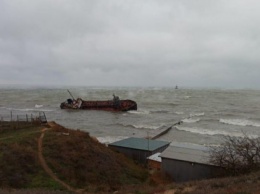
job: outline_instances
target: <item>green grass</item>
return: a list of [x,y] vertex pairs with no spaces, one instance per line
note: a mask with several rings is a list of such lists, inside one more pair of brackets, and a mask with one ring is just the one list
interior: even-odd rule
[[[41,129],[47,126],[41,126],[38,124],[34,125],[22,122],[23,123],[10,122],[8,126],[7,123],[0,123],[0,127],[4,125],[6,128],[0,128],[0,187],[3,188],[48,188],[52,190],[59,190],[63,189],[63,187],[50,178],[49,175],[44,172],[41,166],[38,161],[38,143],[37,141],[41,133]],[[17,127],[18,123],[21,126]],[[9,128],[6,127],[9,126]]]
[[64,190],[64,189],[60,184],[55,181],[50,177],[42,170],[38,170],[40,171],[35,175],[31,177],[31,181],[28,183],[26,187],[29,188],[48,188],[52,190]]
[[[12,127],[18,124],[15,121],[14,123],[9,126],[10,127],[0,130],[0,143],[10,143],[19,142],[23,140],[36,137],[41,131],[39,130],[43,128],[43,126],[35,125],[29,125],[26,123],[22,123],[20,127],[18,128]],[[0,129],[1,129],[1,125],[0,124]]]

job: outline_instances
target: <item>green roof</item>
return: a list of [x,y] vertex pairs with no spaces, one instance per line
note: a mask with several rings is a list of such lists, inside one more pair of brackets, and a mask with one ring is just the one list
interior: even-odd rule
[[170,144],[170,142],[160,141],[142,138],[139,138],[132,137],[122,140],[110,144],[108,145],[119,147],[129,148],[131,149],[146,150],[153,151],[157,149],[165,146]]

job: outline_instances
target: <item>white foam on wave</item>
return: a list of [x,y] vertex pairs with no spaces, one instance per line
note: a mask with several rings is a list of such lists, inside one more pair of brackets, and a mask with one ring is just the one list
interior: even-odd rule
[[186,127],[176,126],[177,129],[181,131],[185,131],[198,134],[207,135],[221,135],[226,136],[239,137],[243,137],[247,136],[247,137],[255,139],[260,137],[260,135],[255,134],[245,133],[242,131],[233,131],[219,130],[215,130],[199,128],[192,128]]
[[233,125],[242,126],[247,126],[260,127],[260,123],[258,122],[256,122],[244,119],[220,119],[219,122],[221,123]]
[[183,112],[175,112],[175,114],[179,115],[183,115],[185,113]]
[[181,120],[185,123],[195,123],[200,121],[200,119],[199,118],[195,119],[191,118],[188,118]]
[[123,136],[107,136],[105,137],[96,137],[99,142],[103,144],[108,144],[118,141],[128,138],[129,137]]
[[33,111],[37,112],[41,111],[46,112],[50,112],[54,110],[45,109],[33,108],[16,108],[4,107],[0,107],[0,108],[5,109],[10,111],[14,111],[27,112],[35,112]]
[[141,125],[133,125],[134,128],[141,129],[151,129],[155,130],[161,127],[162,126],[155,126],[143,124],[139,124]]
[[135,114],[150,114],[150,111],[144,110],[139,110],[141,111],[137,110],[139,111],[128,111],[128,113]]
[[43,107],[43,105],[39,105],[37,104],[36,103],[35,108],[39,108]]
[[188,99],[192,97],[190,96],[184,96],[184,99]]
[[129,127],[137,129],[150,129],[155,130],[163,126],[164,125],[159,125],[161,126],[157,125],[142,124],[124,124],[118,123],[119,126]]
[[203,112],[200,113],[190,113],[190,117],[203,116],[206,114]]
[[[182,131],[186,131],[192,133],[200,134],[205,135],[218,135],[231,136],[240,137],[244,137],[244,133],[240,132],[236,132],[232,131],[232,132],[221,130],[213,130],[209,129],[197,128],[186,127],[176,126],[177,129]],[[249,135],[247,136],[252,137],[254,136],[255,138],[258,136],[253,135]]]
[[169,113],[169,111],[167,110],[153,110],[155,111],[150,111],[150,113]]
[[15,110],[29,112],[33,111],[32,112],[34,111],[39,112],[40,111],[47,112],[51,112],[54,110],[44,109],[40,109],[36,108],[38,109],[12,109]]

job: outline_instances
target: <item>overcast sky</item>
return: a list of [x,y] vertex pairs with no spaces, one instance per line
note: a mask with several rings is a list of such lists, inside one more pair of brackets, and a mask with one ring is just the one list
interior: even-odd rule
[[254,0],[0,0],[0,84],[68,85],[93,86],[136,86],[175,87],[209,87],[232,88],[260,88],[260,1]]

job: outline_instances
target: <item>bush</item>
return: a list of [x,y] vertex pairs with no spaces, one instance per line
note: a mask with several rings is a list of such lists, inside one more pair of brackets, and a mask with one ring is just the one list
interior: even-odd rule
[[212,148],[210,152],[210,161],[211,163],[221,167],[225,168],[229,174],[237,175],[238,174],[250,172],[256,169],[259,169],[260,165],[260,138],[253,139],[244,134],[244,137],[241,138],[228,136],[224,138],[224,143],[219,147]]

